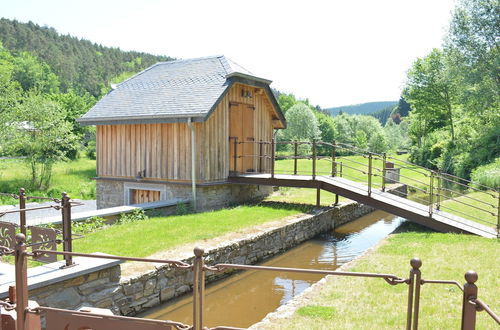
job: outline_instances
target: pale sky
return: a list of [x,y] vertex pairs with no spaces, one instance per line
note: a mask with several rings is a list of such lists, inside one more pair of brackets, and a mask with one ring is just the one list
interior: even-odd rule
[[398,100],[405,78],[406,72],[416,58],[424,56],[433,48],[440,47],[456,0],[371,0],[289,1],[185,0],[181,1],[155,0],[0,0],[0,16],[25,22],[30,20],[38,24],[54,27],[58,32],[86,39],[103,45],[181,58],[191,58],[222,54],[227,56],[256,75],[273,80],[272,87],[284,92],[291,92],[300,98],[309,98],[312,104],[319,105],[323,108],[374,101]]

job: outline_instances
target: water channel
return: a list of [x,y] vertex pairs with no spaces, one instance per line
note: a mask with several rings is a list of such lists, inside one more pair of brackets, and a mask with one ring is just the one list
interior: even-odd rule
[[[280,306],[284,304],[322,278],[322,275],[282,273],[259,271],[244,271],[228,278],[214,283],[207,286],[205,302],[205,326],[212,327],[218,325],[241,327],[247,327],[259,321]],[[322,234],[282,254],[265,261],[260,265],[283,267],[310,268],[329,270],[334,270],[357,257],[369,248],[375,245],[398,227],[405,220],[381,211],[376,211],[338,228],[334,231]],[[192,324],[192,296],[188,294],[158,307],[142,317],[148,318],[179,321],[188,324]]]

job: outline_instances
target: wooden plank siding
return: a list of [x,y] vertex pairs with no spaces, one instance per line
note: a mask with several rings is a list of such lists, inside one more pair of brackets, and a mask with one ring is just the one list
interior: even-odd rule
[[[157,124],[98,125],[96,135],[97,173],[99,177],[135,178],[140,171],[146,179],[172,181],[184,181],[189,182],[191,178],[191,131],[186,123],[165,123]],[[252,106],[255,108],[253,129],[255,141],[271,141],[273,133],[272,106],[265,93],[253,87],[235,84],[221,101],[205,122],[198,122],[194,123],[196,134],[197,182],[204,182],[222,181],[226,179],[230,169],[229,148],[229,102],[235,102]],[[263,172],[270,172],[270,160],[266,159],[263,163]],[[253,161],[253,168],[259,169],[259,160],[256,156]],[[252,97],[245,97],[242,93],[242,89],[251,92]],[[268,156],[270,153],[270,145],[266,145],[262,148]],[[255,154],[259,154],[259,147],[256,143]]]

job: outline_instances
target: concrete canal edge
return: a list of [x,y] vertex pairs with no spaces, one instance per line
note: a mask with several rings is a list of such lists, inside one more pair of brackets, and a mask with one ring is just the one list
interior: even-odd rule
[[[78,309],[84,306],[108,308],[115,314],[133,316],[161,303],[190,291],[192,286],[192,271],[161,266],[157,266],[136,274],[125,274],[122,268],[128,264],[113,264],[110,268],[88,273],[68,279],[67,277],[58,281],[56,274],[52,273],[52,280],[45,286],[38,284],[36,288],[30,288],[29,297],[43,306],[71,309]],[[261,225],[250,233],[242,234],[240,238],[209,247],[209,241],[198,244],[205,249],[205,260],[208,265],[219,263],[254,264],[287,250],[317,235],[354,220],[373,211],[373,208],[350,200],[335,207],[327,207],[319,210],[313,214],[308,214],[279,222],[274,225]],[[406,186],[402,184],[392,185],[388,192],[397,191],[399,195],[406,194]],[[225,273],[221,274],[207,273],[207,283],[229,275]],[[190,249],[184,255],[192,255],[192,250],[196,243],[192,243]],[[180,259],[187,263],[192,263],[192,257]]]

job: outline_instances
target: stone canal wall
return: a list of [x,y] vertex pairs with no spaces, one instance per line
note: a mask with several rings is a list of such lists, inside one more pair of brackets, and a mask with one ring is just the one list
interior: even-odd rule
[[[112,268],[54,284],[47,287],[37,289],[30,293],[30,299],[36,300],[41,305],[54,307],[76,309],[81,306],[90,306],[110,309],[116,314],[133,316],[152,307],[191,290],[193,273],[189,270],[176,269],[165,266],[159,266],[154,269],[138,275],[125,278],[121,276],[119,265]],[[347,223],[373,211],[371,207],[350,201],[335,207],[324,208],[313,214],[308,214],[292,219],[277,227],[266,228],[256,233],[245,235],[236,241],[232,241],[212,249],[205,251],[205,262],[209,265],[220,263],[254,264],[291,248],[321,233],[331,230],[337,226]],[[218,274],[208,273],[207,282],[213,281],[228,274]],[[397,185],[392,188],[400,193],[406,193],[406,185]],[[182,260],[187,263],[192,263],[192,257]]]

